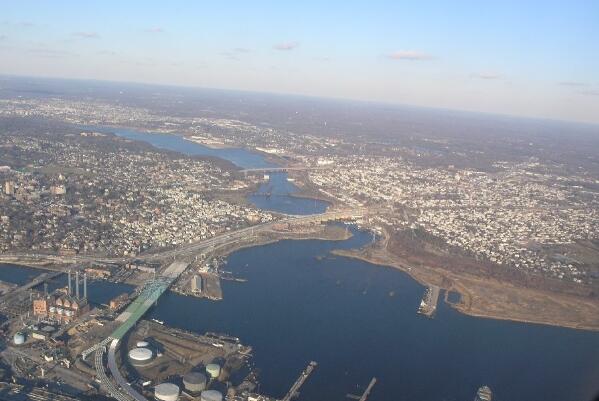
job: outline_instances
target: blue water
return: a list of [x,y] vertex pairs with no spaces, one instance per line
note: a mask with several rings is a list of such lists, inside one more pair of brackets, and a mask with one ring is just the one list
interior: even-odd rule
[[224,299],[218,303],[167,293],[150,314],[172,326],[198,332],[219,331],[237,336],[254,347],[254,362],[261,371],[261,392],[281,398],[310,360],[318,361],[319,366],[302,389],[300,401],[344,401],[347,393],[360,393],[374,375],[379,379],[369,401],[413,401],[472,400],[478,387],[486,383],[494,390],[496,401],[508,400],[547,401],[587,401],[593,392],[599,392],[599,333],[470,317],[458,313],[441,302],[435,319],[428,319],[416,314],[424,288],[402,272],[356,260],[328,255],[330,249],[358,247],[370,240],[370,234],[359,233],[349,241],[287,241],[241,250],[229,256],[226,269],[249,280],[245,283],[223,282]]
[[231,162],[241,169],[251,168],[262,168],[277,167],[276,165],[267,161],[263,155],[240,148],[212,148],[190,141],[186,140],[181,137],[176,135],[155,133],[149,134],[128,129],[116,128],[105,129],[119,136],[134,140],[143,141],[149,143],[158,148],[166,149],[182,153],[188,155],[193,155],[217,157]]
[[[599,333],[464,316],[441,302],[435,319],[427,319],[415,314],[424,289],[407,275],[398,271],[356,260],[329,256],[330,249],[360,247],[371,239],[370,234],[357,232],[355,237],[346,241],[283,241],[273,244],[241,250],[229,256],[226,269],[249,280],[245,283],[223,282],[224,301],[214,302],[167,293],[150,314],[170,325],[198,332],[221,331],[240,337],[243,342],[254,347],[254,363],[261,371],[261,392],[281,398],[310,360],[320,362],[318,367],[302,389],[300,401],[346,401],[346,393],[360,393],[374,375],[379,379],[368,401],[471,401],[478,387],[486,383],[494,390],[494,401],[586,401],[599,392]],[[322,209],[318,203],[307,204],[301,199],[285,196],[293,191],[284,174],[273,174],[270,181],[259,188],[258,193],[273,193],[270,197],[255,195],[249,198],[259,207],[291,211],[296,210],[314,213]],[[190,146],[201,146],[170,135],[129,133],[127,137],[152,142],[158,146],[187,153]],[[90,283],[89,295],[91,302],[102,303],[132,287],[104,282]],[[36,274],[37,270],[0,265],[0,280],[23,284]],[[247,168],[256,166],[239,161],[241,167]]]
[[[131,285],[119,283],[112,283],[100,280],[88,280],[88,300],[93,304],[106,304],[115,297],[125,292],[132,293],[135,288]],[[35,268],[10,264],[0,263],[0,281],[23,285],[29,282],[39,275],[48,271]],[[57,289],[67,287],[68,280],[67,275],[65,274],[48,281],[48,291],[52,292]],[[82,277],[81,275],[80,294],[83,296]],[[41,284],[36,290],[44,290]],[[74,285],[74,275],[73,277],[73,287]]]
[[320,213],[324,213],[329,205],[328,202],[314,199],[296,197],[291,195],[298,192],[298,188],[287,180],[287,173],[278,172],[269,174],[269,180],[261,185],[256,192],[248,197],[248,200],[254,205],[260,209],[295,215],[303,215]]
[[[248,168],[264,168],[277,167],[276,165],[267,161],[263,155],[240,148],[222,148],[214,149],[186,140],[179,136],[167,134],[155,134],[145,133],[128,129],[96,127],[86,127],[107,132],[112,132],[119,136],[134,140],[147,142],[158,148],[170,150],[189,155],[198,155],[215,157],[230,161],[237,166],[243,169]],[[256,193],[247,197],[250,202],[261,209],[275,212],[298,215],[321,213],[325,211],[329,204],[323,201],[311,199],[288,196],[298,191],[297,187],[287,180],[287,173],[271,173],[269,181],[261,186]]]

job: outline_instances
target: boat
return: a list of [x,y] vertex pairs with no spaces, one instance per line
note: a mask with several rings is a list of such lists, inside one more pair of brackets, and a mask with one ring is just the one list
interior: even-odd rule
[[161,325],[164,325],[164,321],[163,321],[156,319],[152,318],[154,319],[151,319],[152,321]]
[[479,388],[477,392],[476,396],[473,401],[492,401],[492,392],[490,388],[488,386],[484,385]]

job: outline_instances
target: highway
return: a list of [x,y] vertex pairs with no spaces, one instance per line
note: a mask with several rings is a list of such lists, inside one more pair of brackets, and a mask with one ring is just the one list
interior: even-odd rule
[[253,234],[270,230],[274,226],[278,224],[292,223],[303,224],[314,222],[322,222],[336,220],[346,218],[358,218],[369,211],[365,207],[358,209],[346,209],[311,215],[290,216],[279,220],[260,224],[221,234],[211,238],[190,244],[183,245],[175,249],[166,251],[137,256],[136,259],[146,260],[159,259],[192,254],[196,254],[207,248],[229,244],[245,237],[248,233]]
[[53,261],[57,263],[78,263],[87,262],[110,263],[124,263],[134,260],[148,260],[170,258],[179,255],[194,253],[213,246],[218,246],[234,242],[249,233],[256,233],[267,231],[277,224],[286,223],[298,223],[321,222],[339,219],[360,217],[368,213],[372,213],[379,209],[367,208],[354,208],[352,209],[341,209],[320,214],[308,215],[287,215],[287,217],[277,220],[243,228],[238,230],[228,232],[206,239],[182,245],[174,249],[159,252],[143,254],[132,257],[100,257],[89,255],[77,255],[69,256],[53,255],[38,253],[7,253],[0,256],[0,261],[8,263],[15,261],[12,259],[27,258],[42,261]]
[[[122,324],[106,339],[99,344],[85,351],[81,356],[87,356],[90,352],[95,352],[95,364],[97,375],[106,391],[113,397],[120,401],[147,401],[144,397],[126,382],[119,370],[116,361],[116,349],[120,340],[137,322],[189,265],[185,262],[174,260],[156,279],[146,283],[139,296],[115,319]],[[158,257],[165,258],[198,253],[211,247],[225,245],[246,237],[250,233],[254,233],[269,230],[276,224],[287,223],[308,223],[314,221],[320,222],[345,218],[352,218],[361,216],[366,210],[341,210],[322,214],[303,216],[293,216],[285,219],[245,228],[213,237],[209,239],[181,247],[175,250],[149,255],[153,260]],[[299,389],[317,364],[312,361],[290,390],[284,400],[288,401],[296,395]],[[108,367],[116,385],[106,374],[103,359],[107,343],[111,343],[108,353]]]

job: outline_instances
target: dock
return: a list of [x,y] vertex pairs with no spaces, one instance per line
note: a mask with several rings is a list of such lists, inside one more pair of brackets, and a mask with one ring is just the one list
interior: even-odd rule
[[361,396],[356,395],[352,394],[347,394],[346,397],[352,399],[354,399],[360,401],[367,401],[368,396],[369,396],[372,389],[376,383],[377,381],[376,377],[373,377],[370,382],[366,389],[362,394]]
[[440,287],[434,285],[430,285],[426,290],[418,309],[418,313],[430,318],[432,318],[436,311],[439,297],[440,293]]
[[304,383],[317,365],[317,362],[311,361],[304,371],[300,375],[296,381],[291,387],[289,391],[281,401],[290,401],[294,398],[299,396],[299,389]]

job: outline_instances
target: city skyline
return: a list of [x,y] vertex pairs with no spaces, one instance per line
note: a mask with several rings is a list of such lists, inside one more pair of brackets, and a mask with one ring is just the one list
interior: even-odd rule
[[461,2],[449,6],[440,3],[424,5],[380,2],[367,4],[341,3],[289,5],[275,4],[190,5],[182,2],[159,7],[156,3],[139,3],[90,5],[84,10],[68,2],[38,3],[5,4],[0,25],[0,74],[122,81],[294,94],[373,101],[430,107],[599,123],[599,57],[593,49],[599,28],[594,20],[599,6],[583,2],[567,4],[534,2],[523,5],[511,1],[496,5]]

